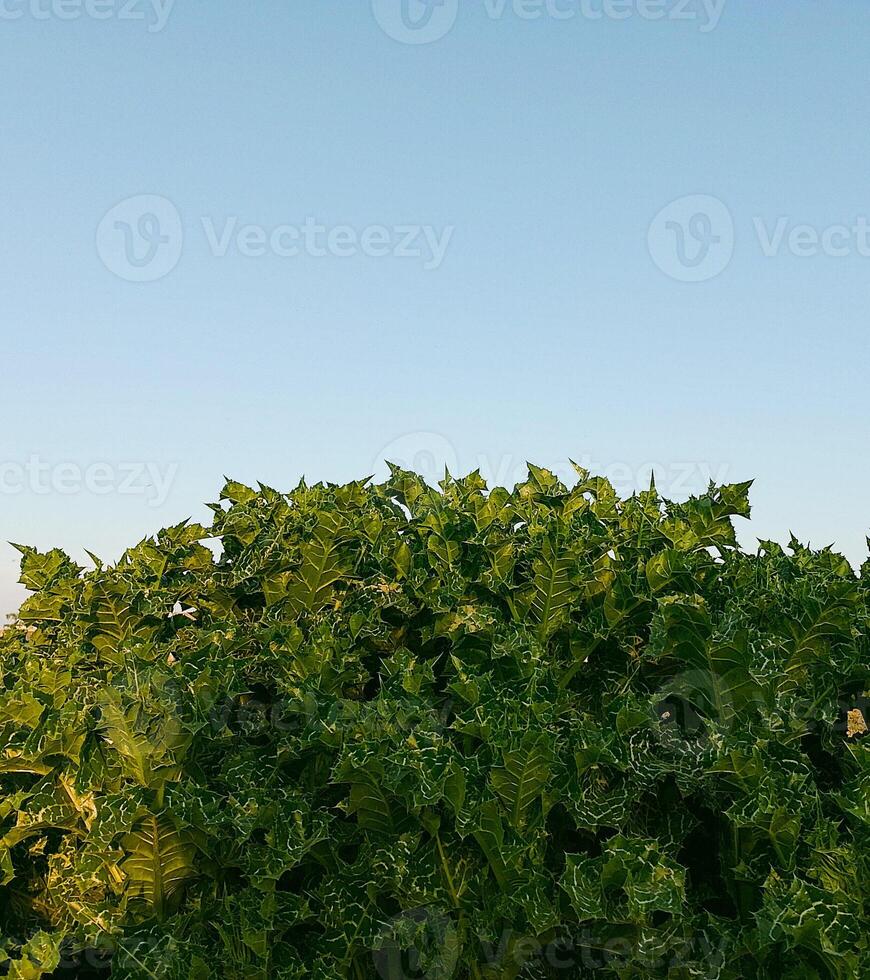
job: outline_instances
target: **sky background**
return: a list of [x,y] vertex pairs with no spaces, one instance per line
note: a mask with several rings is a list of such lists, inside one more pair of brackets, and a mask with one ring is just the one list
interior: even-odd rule
[[[572,456],[628,491],[656,468],[661,491],[679,498],[702,489],[710,477],[730,482],[755,478],[753,521],[741,527],[741,539],[798,537],[819,546],[834,542],[856,565],[865,559],[869,516],[870,333],[870,76],[867,71],[870,6],[864,0],[708,3],[566,0],[548,4],[453,0],[429,11],[416,0],[385,0],[261,0],[255,4],[178,0],[168,9],[128,0],[1,0],[0,5],[0,333],[5,371],[0,400],[0,612],[12,611],[24,596],[10,540],[112,558],[145,535],[190,516],[204,521],[226,475],[289,490],[300,477],[341,481],[376,471],[385,456],[431,473],[442,464],[513,483],[527,458],[564,473]],[[438,262],[428,250],[426,231],[448,247]],[[327,229],[306,245],[304,223]]]

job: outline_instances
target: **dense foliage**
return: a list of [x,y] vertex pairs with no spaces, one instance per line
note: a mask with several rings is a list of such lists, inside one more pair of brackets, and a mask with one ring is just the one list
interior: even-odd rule
[[[210,529],[183,523],[135,546],[115,566],[83,571],[61,552],[23,549],[22,581],[33,593],[0,641],[0,968],[16,978],[85,976],[199,978],[513,978],[517,977],[838,978],[870,977],[866,884],[870,875],[870,747],[864,739],[870,641],[870,564],[858,575],[834,552],[763,542],[755,555],[737,548],[732,518],[749,516],[748,484],[715,488],[684,503],[667,502],[653,489],[621,501],[608,483],[581,470],[572,489],[533,466],[525,484],[489,492],[477,474],[433,488],[398,468],[385,485],[301,485],[289,495],[227,482]],[[202,542],[219,538],[219,558]]]

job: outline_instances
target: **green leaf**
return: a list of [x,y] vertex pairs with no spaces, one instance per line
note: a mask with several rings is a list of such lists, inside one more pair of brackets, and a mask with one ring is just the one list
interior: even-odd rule
[[511,825],[519,829],[525,824],[530,808],[539,799],[549,780],[553,753],[549,739],[543,734],[527,733],[518,749],[503,752],[503,766],[494,770],[491,777],[493,788],[507,808]]
[[191,840],[165,815],[149,815],[141,820],[134,831],[123,838],[122,845],[127,855],[120,866],[127,879],[126,894],[128,901],[145,903],[158,918],[164,918],[179,902],[185,888],[196,876],[194,861],[195,850]]
[[335,584],[348,574],[342,559],[340,540],[336,523],[331,520],[324,520],[314,533],[313,541],[302,546],[302,563],[287,589],[287,596],[291,609],[297,613],[303,611],[317,612],[328,602]]
[[394,833],[396,824],[392,808],[384,793],[376,786],[364,783],[356,783],[351,786],[349,801],[348,814],[356,814],[357,824],[366,830],[389,836]]
[[553,633],[561,624],[577,592],[570,579],[574,564],[567,554],[559,551],[557,545],[546,538],[539,557],[533,563],[534,574],[533,587],[530,595],[529,608],[532,618],[538,625],[538,638],[544,639]]

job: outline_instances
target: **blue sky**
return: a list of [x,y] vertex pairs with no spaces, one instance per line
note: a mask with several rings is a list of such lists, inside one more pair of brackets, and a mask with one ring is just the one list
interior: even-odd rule
[[[263,0],[255,4],[187,0],[0,0],[0,81],[2,85],[0,291],[5,383],[0,390],[0,539],[116,557],[125,545],[188,516],[206,520],[203,502],[217,498],[223,474],[289,489],[299,478],[343,480],[374,471],[383,455],[430,471],[444,462],[512,482],[527,457],[564,473],[571,456],[629,489],[656,468],[662,492],[684,497],[713,479],[756,479],[754,519],[741,535],[837,544],[857,564],[866,557],[870,482],[867,306],[870,289],[870,79],[865,68],[870,6],[857,0],[758,4],[757,0],[450,0],[430,10],[418,0]],[[15,551],[0,547],[0,612],[19,602]]]

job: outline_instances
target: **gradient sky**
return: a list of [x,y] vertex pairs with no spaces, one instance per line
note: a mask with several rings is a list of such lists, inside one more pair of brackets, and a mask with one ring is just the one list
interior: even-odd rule
[[[836,544],[857,564],[867,556],[868,490],[870,219],[870,5],[862,0],[782,3],[616,0],[602,17],[602,1],[449,0],[431,12],[409,0],[404,27],[400,0],[221,0],[132,0],[0,0],[0,204],[0,316],[5,382],[0,389],[0,539],[114,557],[140,537],[190,516],[204,520],[225,475],[287,489],[299,478],[345,480],[374,471],[384,456],[429,470],[445,462],[512,482],[526,458],[564,472],[569,455],[630,489],[656,467],[662,492],[684,497],[714,479],[756,479],[754,519],[740,535]],[[392,255],[404,225],[426,230],[447,246],[443,257]],[[15,551],[0,545],[0,613],[21,600]],[[334,237],[286,255],[307,221]],[[146,486],[149,472],[169,486]]]

